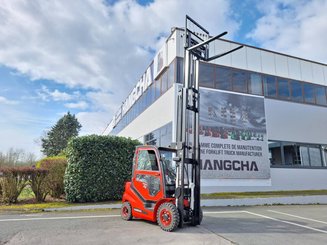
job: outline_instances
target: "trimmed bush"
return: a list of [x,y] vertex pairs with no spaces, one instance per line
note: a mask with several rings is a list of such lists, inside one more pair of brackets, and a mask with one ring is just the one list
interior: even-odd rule
[[67,158],[64,156],[57,156],[53,157],[47,157],[39,161],[36,166],[38,168],[48,169],[48,174],[45,180],[44,181],[49,191],[49,193],[52,197],[56,198],[60,198],[64,193],[64,176],[67,164]]
[[33,170],[31,167],[8,167],[0,169],[1,176],[0,177],[0,188],[2,191],[2,196],[1,201],[7,203],[16,203],[18,197],[24,188],[25,188],[29,181],[29,177],[30,177]]
[[30,176],[30,185],[33,192],[36,198],[37,202],[44,202],[47,195],[48,195],[49,191],[46,184],[46,180],[49,170],[40,168],[36,169],[33,169]]
[[69,142],[67,150],[68,163],[64,179],[66,197],[67,201],[75,202],[101,201],[106,200],[117,200],[121,199],[124,188],[124,183],[131,178],[132,164],[135,147],[141,143],[136,140],[122,137],[90,135],[81,137],[74,138]]

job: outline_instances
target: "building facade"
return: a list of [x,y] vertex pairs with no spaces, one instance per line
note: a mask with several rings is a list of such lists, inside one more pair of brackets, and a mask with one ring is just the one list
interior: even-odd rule
[[[201,62],[199,69],[200,96],[200,133],[202,168],[201,192],[250,191],[298,190],[327,189],[327,65],[245,45],[244,48],[209,63]],[[131,137],[144,143],[166,146],[175,141],[176,136],[177,98],[179,89],[183,81],[184,30],[175,28],[131,92],[106,129],[105,134]],[[209,48],[210,55],[222,53],[238,46],[239,43],[218,39]]]

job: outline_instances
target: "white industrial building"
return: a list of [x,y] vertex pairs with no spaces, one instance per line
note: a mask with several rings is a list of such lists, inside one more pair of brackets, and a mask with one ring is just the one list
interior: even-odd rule
[[[201,188],[202,192],[249,191],[300,190],[327,189],[327,101],[326,97],[327,77],[327,65],[316,62],[250,46],[244,45],[244,48],[209,63],[201,63],[199,75],[201,107],[200,116],[202,150],[202,177]],[[131,92],[106,129],[105,134],[131,137],[147,144],[156,144],[162,146],[167,146],[176,140],[177,95],[183,79],[184,29],[174,28],[161,49]],[[211,55],[220,54],[241,44],[219,38],[208,48]]]

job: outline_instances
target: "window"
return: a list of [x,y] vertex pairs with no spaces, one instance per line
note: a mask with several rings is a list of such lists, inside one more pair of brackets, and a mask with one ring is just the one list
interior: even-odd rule
[[315,95],[316,93],[316,103],[320,105],[327,105],[326,96],[326,91],[325,87],[321,86],[316,86]]
[[182,58],[177,58],[177,73],[176,71],[177,76],[177,80],[176,82],[178,83],[182,83],[183,85],[184,79],[184,62]]
[[243,71],[233,70],[232,75],[232,77],[233,91],[245,93],[247,93],[247,82],[249,79],[249,75],[247,72]]
[[168,78],[167,69],[161,76],[161,94],[163,94],[167,91],[168,87]]
[[151,150],[140,150],[138,153],[138,157],[137,161],[138,161],[137,169],[140,170],[144,170],[157,171],[159,170],[156,156],[155,151]]
[[160,97],[161,85],[161,80],[159,79],[160,80],[156,80],[154,81],[155,85],[155,100]]
[[325,158],[322,156],[325,152],[326,146],[319,145],[307,144],[292,142],[277,142],[269,141],[268,146],[269,144],[270,161],[273,166],[280,165],[294,167],[321,167],[326,166],[325,162]]
[[303,102],[303,89],[302,82],[298,81],[296,81],[292,80],[291,82],[290,80],[291,92],[291,99],[294,101],[299,102]]
[[170,65],[168,71],[167,70],[168,74],[168,90],[172,85],[174,82],[175,84],[175,63],[177,62],[173,61]]
[[269,157],[271,165],[281,165],[282,163],[281,145],[281,143],[280,142],[276,142],[270,141],[268,142],[269,152]]
[[155,145],[159,146],[168,147],[170,144],[171,146],[172,138],[172,123],[169,123],[149,133],[144,136],[144,140],[145,144],[151,145]]
[[300,165],[301,163],[300,153],[299,146],[294,143],[285,143],[284,141],[283,145],[283,149],[285,162],[285,165]]
[[265,91],[265,95],[271,97],[276,97],[276,78],[272,76],[263,76],[263,79]]
[[216,67],[215,71],[216,75],[215,78],[215,82],[214,87],[218,89],[227,90],[232,90],[231,77],[231,69],[222,67]]
[[199,85],[205,87],[213,88],[214,74],[214,66],[210,64],[200,62],[199,69]]
[[315,85],[309,84],[304,84],[304,98],[305,102],[310,103],[315,103],[314,86]]
[[250,94],[261,95],[263,94],[262,89],[262,85],[261,76],[260,74],[252,73],[250,75],[250,79],[248,85],[248,90]]
[[289,99],[290,97],[290,91],[289,84],[287,79],[279,78],[278,79],[278,97],[282,99]]

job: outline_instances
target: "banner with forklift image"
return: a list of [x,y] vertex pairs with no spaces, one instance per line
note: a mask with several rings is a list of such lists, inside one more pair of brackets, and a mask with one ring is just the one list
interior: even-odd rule
[[266,179],[270,178],[270,167],[268,155],[268,148],[264,102],[263,97],[240,94],[230,92],[213,90],[201,88],[200,91],[201,96],[200,101],[200,128],[199,132],[200,136],[201,152],[201,175],[202,179],[220,179],[225,178],[236,179]]

